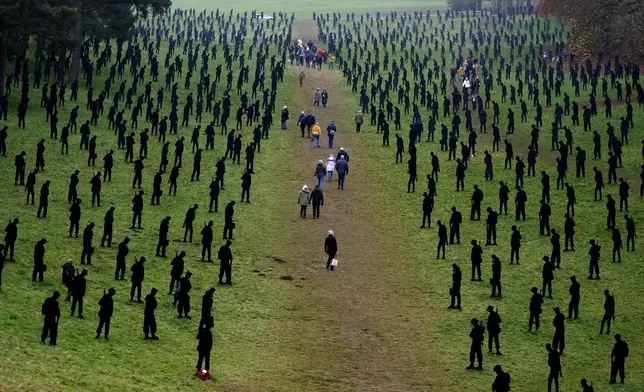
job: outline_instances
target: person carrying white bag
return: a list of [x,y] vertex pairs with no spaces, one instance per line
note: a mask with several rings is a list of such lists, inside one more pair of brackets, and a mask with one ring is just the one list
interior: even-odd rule
[[325,252],[328,256],[326,265],[326,269],[333,271],[336,266],[338,262],[335,258],[337,251],[337,241],[334,235],[334,231],[329,229],[328,234],[325,240],[324,247]]

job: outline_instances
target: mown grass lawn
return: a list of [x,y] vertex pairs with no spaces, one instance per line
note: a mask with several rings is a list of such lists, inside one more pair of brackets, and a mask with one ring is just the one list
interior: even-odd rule
[[[540,335],[527,334],[529,289],[541,285],[541,256],[550,254],[549,237],[538,236],[538,178],[526,178],[528,221],[519,223],[524,237],[521,266],[508,266],[510,228],[514,223],[513,206],[497,227],[499,247],[485,247],[483,283],[469,282],[469,240],[485,240],[484,223],[468,221],[472,185],[479,184],[485,195],[483,206],[497,208],[498,179],[514,184],[514,171],[502,170],[503,152],[494,154],[495,182],[483,181],[482,150],[491,148],[490,134],[481,136],[466,176],[466,192],[454,193],[454,168],[440,152],[442,169],[432,229],[419,230],[425,174],[429,172],[429,151],[438,152],[438,142],[418,144],[419,176],[416,193],[406,194],[406,164],[394,164],[395,147],[383,148],[373,128],[366,125],[360,135],[351,134],[357,101],[340,76],[325,70],[315,82],[325,82],[332,98],[329,113],[318,117],[337,121],[340,131],[336,142],[350,148],[353,174],[349,176],[346,197],[331,190],[321,223],[297,220],[295,198],[301,184],[314,182],[308,176],[316,162],[300,160],[313,157],[292,124],[288,133],[273,128],[256,161],[250,205],[237,203],[232,288],[218,288],[215,297],[215,346],[212,359],[215,384],[194,380],[195,337],[202,293],[217,282],[218,266],[200,263],[198,235],[191,245],[182,243],[181,223],[188,206],[200,203],[195,229],[211,219],[215,222],[216,250],[223,223],[223,214],[207,214],[208,186],[216,159],[225,152],[224,137],[216,135],[216,151],[205,154],[200,183],[190,183],[191,157],[187,150],[176,197],[164,195],[160,207],[148,206],[153,176],[159,162],[160,146],[152,140],[143,180],[146,193],[142,232],[130,232],[132,167],[123,163],[123,151],[117,151],[112,183],[103,185],[102,208],[89,208],[91,173],[99,169],[86,167],[86,151],[78,151],[79,135],[70,137],[70,154],[62,157],[57,143],[47,140],[47,170],[38,175],[37,190],[45,179],[53,180],[48,219],[37,220],[35,207],[25,205],[23,188],[13,186],[13,155],[24,148],[28,154],[28,171],[33,167],[36,142],[49,133],[43,110],[37,107],[41,91],[32,90],[27,131],[17,130],[15,116],[10,121],[9,154],[0,164],[2,207],[0,223],[17,216],[21,219],[15,264],[6,264],[0,296],[0,389],[9,391],[144,390],[373,390],[384,384],[391,390],[481,391],[490,387],[493,364],[500,364],[512,374],[514,391],[544,391],[547,374],[545,344],[552,340],[552,307],[567,308],[569,276],[576,275],[582,283],[580,320],[567,323],[567,348],[563,360],[562,390],[576,390],[580,377],[590,378],[602,390],[643,390],[644,379],[640,370],[642,338],[638,329],[643,313],[638,279],[644,272],[639,260],[641,240],[636,253],[622,252],[622,265],[610,263],[610,237],[605,228],[605,206],[592,201],[592,179],[567,178],[576,188],[577,252],[562,254],[562,269],[555,272],[554,300],[545,300]],[[116,249],[99,249],[90,268],[84,321],[68,317],[69,304],[63,304],[58,348],[53,349],[38,342],[41,327],[40,304],[60,285],[60,267],[68,257],[79,263],[82,241],[67,238],[67,183],[75,168],[81,170],[80,196],[84,201],[81,229],[90,221],[96,222],[95,244],[102,235],[102,217],[109,206],[116,206],[115,245],[126,235],[132,238],[128,269],[135,255],[148,258],[144,294],[153,286],[159,288],[159,343],[144,342],[142,333],[143,307],[128,303],[129,283],[112,281]],[[167,215],[172,216],[170,253],[187,250],[187,269],[193,271],[193,321],[178,320],[166,290],[169,279],[169,260],[153,257],[159,221]],[[501,341],[503,357],[485,356],[485,372],[467,372],[470,318],[485,318],[485,307],[497,305],[504,321]],[[613,338],[598,335],[605,287],[614,292],[618,311],[613,333],[621,333],[631,346],[626,388],[607,386]],[[637,190],[644,111],[636,107],[630,145],[625,148],[624,167],[617,172],[631,182],[631,214],[639,225],[644,216]],[[463,213],[462,246],[448,246],[446,261],[435,261],[436,220],[448,220],[452,205]],[[562,232],[566,193],[555,189],[554,155],[550,154],[548,127],[543,126],[537,172],[547,169],[552,181],[552,226]],[[332,3],[301,5],[261,2],[267,12],[296,10],[298,20],[306,23],[312,11],[366,11],[393,7],[389,4]],[[332,226],[340,236],[342,266],[334,283],[319,271],[321,237]],[[110,341],[94,341],[97,306],[103,288],[117,289]],[[292,118],[309,106],[296,91],[296,72],[289,68],[277,101],[290,105]],[[48,238],[46,279],[43,285],[30,283],[33,245],[41,237]],[[448,312],[451,262],[459,263],[463,271],[463,312]],[[587,281],[587,243],[593,237],[602,243],[602,281]],[[497,254],[503,261],[503,300],[489,299],[490,254]],[[241,167],[229,164],[220,204],[239,199]],[[606,175],[606,162],[592,162],[592,137],[575,126],[575,143],[588,151],[587,175],[596,163]],[[91,133],[99,136],[99,157],[116,142],[103,117]],[[517,106],[517,128],[512,140],[517,154],[525,156],[530,123],[520,124]],[[395,384],[396,377],[377,366],[385,357],[398,372],[404,366],[405,384]],[[606,138],[602,110],[592,122]],[[69,101],[58,115],[65,122],[73,105]],[[614,106],[613,123],[624,113],[624,106]],[[81,119],[85,118],[84,92],[80,92]],[[544,125],[552,121],[551,109],[544,109]],[[193,119],[190,126],[179,130],[189,140]],[[617,221],[625,239],[623,217],[618,213]],[[611,184],[604,192],[617,196],[617,188]],[[258,8],[255,4],[240,4],[238,10]],[[175,7],[201,6],[181,1]],[[37,369],[40,377],[30,377],[29,369]],[[249,140],[251,130],[244,128],[244,139]],[[501,101],[496,86],[492,98]],[[409,7],[428,8],[411,1]],[[563,89],[573,96],[568,82]],[[361,329],[363,320],[372,331]],[[279,279],[289,274],[293,282]],[[501,104],[502,116],[509,105]],[[407,2],[394,7],[407,9]],[[408,123],[403,121],[403,138]]]

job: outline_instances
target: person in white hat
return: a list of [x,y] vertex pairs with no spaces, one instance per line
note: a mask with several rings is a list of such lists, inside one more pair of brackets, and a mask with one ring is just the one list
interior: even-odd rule
[[307,185],[304,185],[298,197],[298,203],[300,206],[300,217],[304,219],[305,217],[306,219],[306,211],[308,206],[310,202],[310,192]]
[[282,130],[286,130],[287,128],[287,121],[289,118],[289,112],[287,106],[283,106],[281,114],[281,128]]
[[301,137],[304,138],[306,125],[307,125],[306,119],[306,115],[304,111],[302,111],[298,117],[296,123],[296,125],[300,127],[301,131]]
[[330,154],[329,157],[326,162],[326,167],[328,179],[329,183],[332,179],[333,173],[335,169],[335,165],[336,161],[334,156],[332,155],[334,154]]
[[337,242],[333,230],[329,230],[328,235],[325,240],[324,246],[325,252],[328,256],[326,267],[327,271],[328,270],[334,271],[334,265],[332,265],[333,260],[337,253]]

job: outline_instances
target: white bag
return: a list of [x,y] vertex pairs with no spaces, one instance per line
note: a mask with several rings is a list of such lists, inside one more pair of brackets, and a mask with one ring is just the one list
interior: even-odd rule
[[338,263],[338,260],[334,258],[331,263],[331,266],[336,267],[337,267]]

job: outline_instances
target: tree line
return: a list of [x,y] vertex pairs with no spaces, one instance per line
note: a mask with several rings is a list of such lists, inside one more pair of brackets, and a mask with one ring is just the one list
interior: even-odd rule
[[641,38],[644,33],[644,9],[640,0],[543,0],[539,10],[543,14],[561,17],[570,29],[568,40],[570,52],[589,58],[594,54],[599,52],[618,55],[630,61],[639,62],[644,58],[644,42]]
[[127,40],[137,18],[145,18],[151,14],[156,15],[164,12],[171,6],[171,0],[0,0],[0,93],[4,88],[8,63],[13,59],[25,59],[31,44],[34,56],[34,67],[38,68],[48,55],[55,54],[63,62],[71,52],[68,82],[77,81],[81,60],[81,47],[87,36],[101,40],[114,39],[121,43]]

